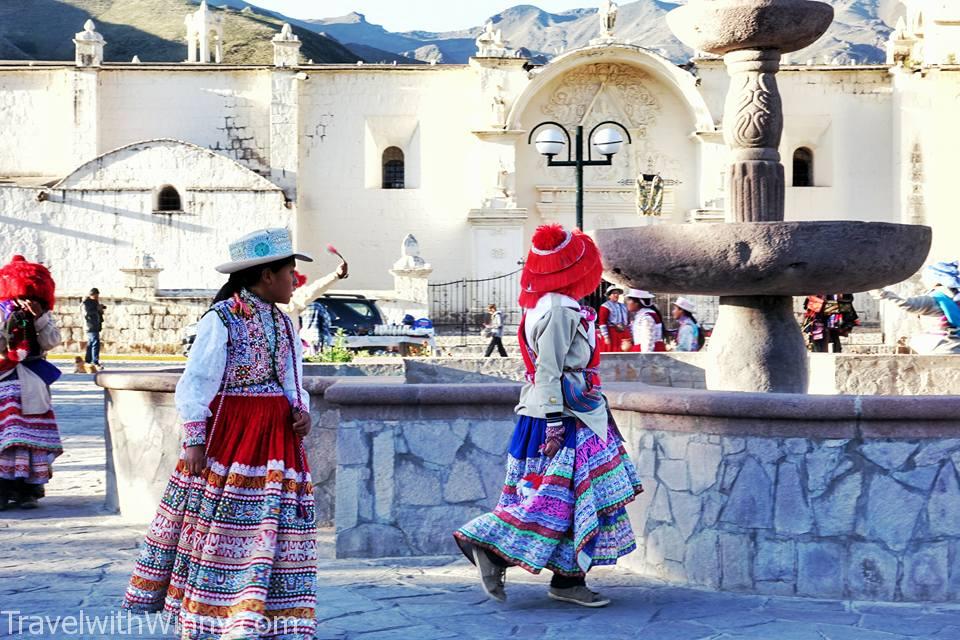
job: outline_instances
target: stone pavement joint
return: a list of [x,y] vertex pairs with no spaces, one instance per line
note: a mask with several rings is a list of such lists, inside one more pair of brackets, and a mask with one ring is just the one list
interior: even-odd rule
[[[503,606],[487,600],[481,592],[472,566],[461,558],[404,558],[380,560],[332,560],[332,533],[326,530],[320,538],[324,553],[318,583],[318,640],[440,640],[453,637],[474,640],[513,638],[550,640],[595,636],[613,640],[960,640],[960,604],[885,604],[722,593],[676,587],[620,569],[603,568],[590,573],[591,585],[613,598],[612,606],[598,610],[577,608],[547,599],[548,576],[532,576],[514,568],[507,575],[508,602]],[[56,463],[54,476],[40,510],[0,513],[0,637],[32,637],[10,626],[16,615],[35,616],[109,616],[117,613],[145,526],[131,523],[104,510],[103,398],[89,377],[67,374],[54,387],[54,399],[66,450]],[[57,640],[135,637],[145,640],[173,637],[147,633],[145,625],[143,635],[73,634],[48,629],[38,636]]]

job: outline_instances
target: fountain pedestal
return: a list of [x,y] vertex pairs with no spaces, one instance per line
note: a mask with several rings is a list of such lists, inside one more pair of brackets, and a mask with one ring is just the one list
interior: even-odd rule
[[792,295],[865,291],[904,280],[920,269],[930,248],[931,232],[925,227],[856,222],[808,223],[784,222],[785,179],[779,151],[783,127],[783,111],[776,79],[781,53],[799,50],[815,42],[833,22],[833,7],[814,0],[693,0],[667,14],[668,24],[680,40],[697,50],[724,56],[731,80],[724,113],[724,138],[731,152],[725,224],[698,226],[684,225],[596,231],[608,279],[640,288],[674,293],[720,295],[719,317],[710,346],[711,364],[707,374],[707,388],[718,390],[807,393],[808,369],[804,339],[793,314]]

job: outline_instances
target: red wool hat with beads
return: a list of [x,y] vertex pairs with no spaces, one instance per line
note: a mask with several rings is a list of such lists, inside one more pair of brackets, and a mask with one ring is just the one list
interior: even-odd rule
[[55,301],[55,283],[48,269],[41,264],[28,262],[22,255],[15,255],[9,263],[0,269],[0,300],[35,299],[43,302],[47,310],[53,310]]
[[540,226],[534,234],[531,247],[521,275],[521,293],[519,299],[520,307],[533,308],[542,296],[548,293],[559,293],[578,300],[595,291],[601,282],[602,272],[601,255],[593,240],[579,230],[568,231],[558,224]]

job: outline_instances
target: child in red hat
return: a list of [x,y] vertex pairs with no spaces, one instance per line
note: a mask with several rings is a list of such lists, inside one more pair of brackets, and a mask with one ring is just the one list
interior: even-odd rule
[[60,333],[51,314],[55,300],[55,284],[48,270],[42,265],[29,262],[19,254],[0,270],[0,322],[0,416],[0,511],[14,505],[27,509],[36,507],[52,474],[51,463],[62,451],[61,440],[50,401],[49,385],[59,377],[59,370],[45,360],[45,353],[61,343]]
[[496,600],[505,601],[504,581],[507,567],[518,566],[536,574],[546,568],[554,573],[548,595],[554,599],[588,607],[603,607],[610,601],[586,587],[585,576],[592,566],[615,564],[618,558],[637,548],[625,508],[642,490],[640,479],[627,455],[604,396],[600,392],[598,339],[593,308],[581,307],[579,300],[598,288],[602,270],[600,252],[590,238],[577,230],[570,232],[555,224],[537,229],[521,278],[520,305],[525,309],[519,332],[520,349],[528,372],[517,410],[519,416],[509,449],[506,481],[496,509],[464,525],[454,535],[463,553],[477,566],[485,593]]

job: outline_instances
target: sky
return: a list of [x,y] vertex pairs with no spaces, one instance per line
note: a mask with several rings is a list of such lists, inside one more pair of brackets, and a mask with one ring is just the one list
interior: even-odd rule
[[390,31],[405,31],[414,30],[441,31],[456,30],[481,25],[491,16],[517,4],[533,4],[547,11],[554,13],[576,8],[599,6],[600,2],[592,0],[384,0],[249,0],[252,4],[296,18],[305,19],[341,16],[353,11],[364,14],[369,22],[382,25]]

